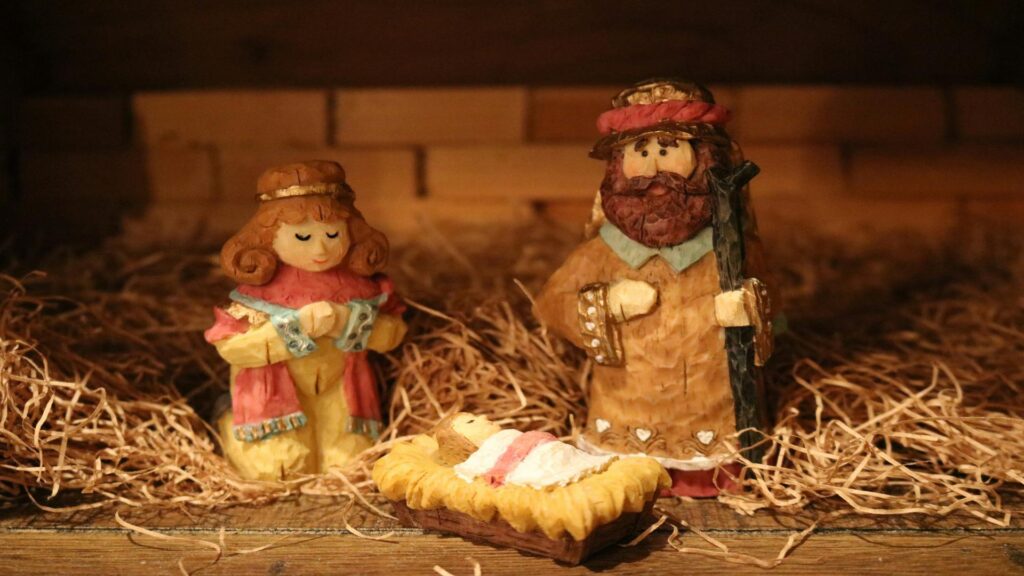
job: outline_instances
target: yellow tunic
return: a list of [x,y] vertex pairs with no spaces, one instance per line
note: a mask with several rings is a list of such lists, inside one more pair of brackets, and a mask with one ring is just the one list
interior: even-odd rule
[[536,300],[535,313],[547,326],[582,348],[577,311],[578,290],[590,282],[610,283],[622,279],[641,280],[659,289],[659,305],[649,314],[620,324],[625,363],[622,367],[595,365],[589,391],[588,425],[583,439],[602,450],[622,454],[643,453],[663,459],[667,467],[686,469],[710,469],[733,450],[726,439],[736,431],[735,418],[723,328],[716,322],[714,298],[720,291],[715,253],[708,253],[681,272],[676,272],[661,258],[656,256],[635,270],[629,266],[600,238],[594,238],[577,248],[558,271],[553,274]]
[[[233,394],[237,373],[242,368],[258,367],[284,361],[295,384],[298,397],[308,421],[305,426],[254,442],[244,442],[236,439],[232,433],[233,418],[231,412],[224,414],[218,423],[223,451],[242,476],[251,479],[276,480],[297,474],[322,472],[332,466],[342,466],[373,443],[366,435],[345,432],[349,413],[343,389],[343,379],[347,353],[337,349],[329,337],[316,339],[318,350],[301,358],[293,357],[271,323],[264,322],[243,333],[215,342],[218,352],[231,366],[231,388]],[[405,334],[406,326],[400,316],[381,314],[376,321],[368,343],[368,349],[385,353],[397,346]]]
[[[666,467],[685,470],[711,470],[734,452],[736,420],[724,333],[715,316],[715,296],[721,292],[716,255],[710,251],[678,272],[664,259],[657,255],[635,268],[623,260],[601,237],[595,237],[578,246],[550,278],[536,299],[534,313],[540,321],[578,347],[583,347],[577,311],[579,292],[584,285],[596,282],[608,284],[624,279],[643,281],[657,288],[660,301],[652,313],[620,323],[624,366],[594,366],[588,393],[588,424],[581,438],[597,451],[624,454],[644,453],[659,459]],[[745,235],[748,276],[760,278],[773,286],[764,266],[762,249],[752,212],[747,213]],[[773,289],[772,302],[779,302]]]

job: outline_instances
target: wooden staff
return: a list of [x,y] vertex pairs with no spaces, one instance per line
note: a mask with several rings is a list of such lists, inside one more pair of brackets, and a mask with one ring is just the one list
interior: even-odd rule
[[[714,202],[713,244],[718,266],[721,290],[725,292],[742,289],[746,280],[744,272],[745,252],[743,228],[744,210],[741,191],[760,170],[754,162],[746,161],[730,173],[717,169],[709,170],[708,179]],[[761,375],[755,364],[755,326],[725,327],[725,343],[728,359],[737,430],[745,431],[740,434],[740,444],[746,456],[752,461],[759,462],[762,456],[762,449],[754,446],[760,438],[755,430],[762,430],[764,423],[764,410],[759,389]]]

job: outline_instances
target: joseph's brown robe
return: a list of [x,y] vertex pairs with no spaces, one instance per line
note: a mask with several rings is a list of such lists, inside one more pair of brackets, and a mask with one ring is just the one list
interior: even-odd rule
[[[666,467],[687,470],[711,469],[734,450],[736,425],[723,328],[718,324],[715,313],[715,296],[721,293],[716,255],[711,250],[678,272],[662,256],[656,255],[634,269],[599,235],[581,244],[547,282],[536,301],[534,313],[545,325],[577,346],[583,347],[577,314],[578,290],[593,282],[610,283],[623,279],[642,280],[658,289],[658,304],[649,314],[619,323],[622,338],[624,365],[618,367],[595,365],[589,391],[589,417],[583,437],[587,449],[624,454],[644,453],[659,458]],[[757,268],[760,268],[760,245],[747,245],[756,252]]]

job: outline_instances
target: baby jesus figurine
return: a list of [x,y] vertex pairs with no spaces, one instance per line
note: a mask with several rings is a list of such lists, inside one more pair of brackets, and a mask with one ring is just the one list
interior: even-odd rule
[[550,433],[538,431],[521,432],[514,429],[502,429],[485,416],[466,413],[458,413],[439,425],[435,435],[439,448],[439,461],[453,466],[457,476],[468,483],[482,477],[493,488],[507,484],[542,489],[571,484],[587,476],[604,471],[617,457],[609,455],[592,455],[561,441]]
[[386,352],[398,346],[407,329],[400,315],[405,310],[389,279],[381,273],[388,259],[388,244],[385,236],[368,225],[354,205],[354,195],[339,164],[327,161],[313,161],[271,168],[258,179],[259,207],[255,215],[221,250],[221,265],[226,274],[240,285],[231,292],[229,306],[215,309],[215,324],[204,335],[231,366],[231,411],[221,415],[218,424],[225,456],[246,479],[278,480],[295,474],[323,472],[330,466],[341,466],[370,445],[380,432],[382,419],[378,387],[367,351]]
[[659,493],[670,485],[669,476],[654,458],[588,454],[546,432],[504,429],[484,415],[461,412],[444,419],[431,434],[422,434],[394,445],[390,452],[374,464],[373,479],[383,495],[392,501],[398,519],[404,525],[455,533],[463,537],[548,556],[575,565],[592,554],[622,540],[643,526]]

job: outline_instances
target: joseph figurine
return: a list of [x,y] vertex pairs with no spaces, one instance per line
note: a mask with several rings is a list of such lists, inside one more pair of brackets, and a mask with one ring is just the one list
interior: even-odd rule
[[[746,370],[758,390],[745,395],[744,402],[761,402],[759,371],[744,357],[730,357],[725,330],[753,326],[770,333],[769,284],[747,281],[738,289],[723,290],[720,245],[730,236],[716,227],[717,210],[712,175],[728,174],[742,162],[742,154],[723,129],[730,113],[701,85],[671,80],[641,82],[615,96],[612,109],[598,117],[601,136],[590,156],[608,162],[590,228],[592,237],[576,248],[546,283],[535,302],[534,314],[550,329],[586,351],[595,364],[588,392],[589,413],[579,447],[595,453],[643,454],[655,457],[671,472],[674,495],[711,496],[734,485],[740,428],[761,425],[745,417],[738,427],[736,370]],[[745,186],[740,186],[739,243],[743,245],[742,273],[765,281],[761,247]],[[771,350],[759,349],[761,357]]]

